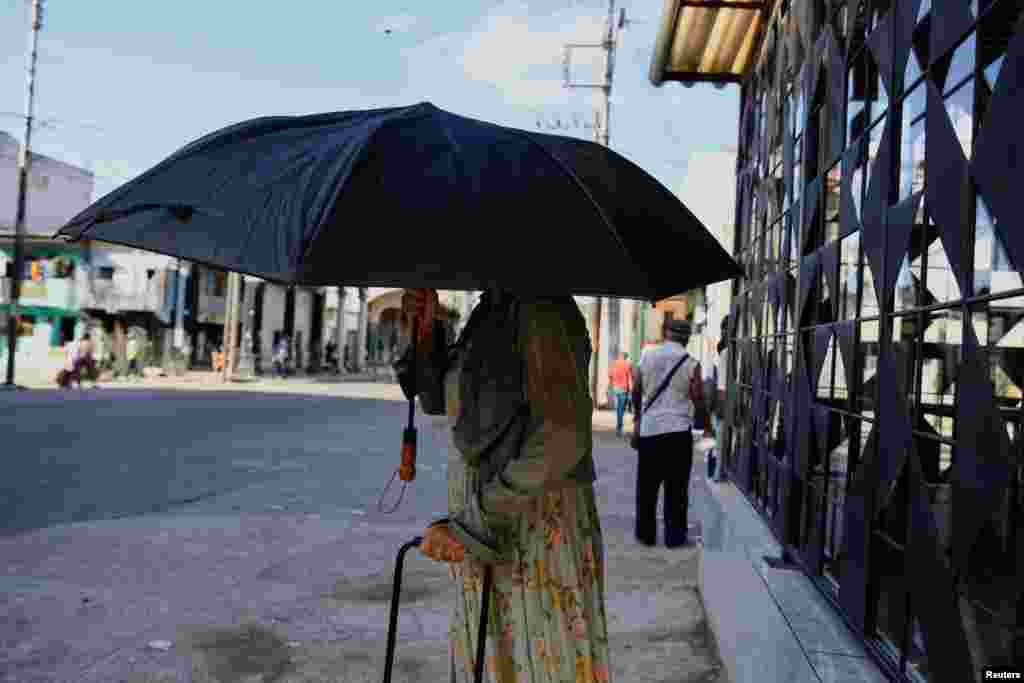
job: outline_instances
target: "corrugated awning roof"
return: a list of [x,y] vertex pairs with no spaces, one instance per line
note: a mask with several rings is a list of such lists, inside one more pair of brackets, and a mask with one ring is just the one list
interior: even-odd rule
[[690,84],[698,82],[729,83],[740,83],[755,62],[771,6],[773,0],[666,0],[650,71],[650,80],[657,87],[668,81],[676,81]]

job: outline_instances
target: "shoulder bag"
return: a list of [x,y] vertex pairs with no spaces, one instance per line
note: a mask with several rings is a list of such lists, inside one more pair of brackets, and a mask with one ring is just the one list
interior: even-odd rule
[[[662,381],[646,405],[642,406],[640,416],[641,421],[642,416],[657,400],[668,386],[671,380],[678,370],[686,361],[689,357],[685,351],[682,357]],[[634,431],[631,437],[630,444],[634,449],[638,449],[639,443],[640,422],[634,425]]]

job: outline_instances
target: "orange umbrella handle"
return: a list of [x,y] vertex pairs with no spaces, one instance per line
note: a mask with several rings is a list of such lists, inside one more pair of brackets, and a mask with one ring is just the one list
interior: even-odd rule
[[[417,441],[417,432],[414,421],[415,413],[415,389],[412,396],[408,401],[408,424],[403,433],[401,452],[401,462],[397,470],[383,491],[378,502],[378,509],[383,512],[392,513],[396,511],[404,498],[405,488],[415,479],[416,471]],[[404,482],[398,499],[392,508],[385,510],[383,502],[385,496],[395,479],[395,474]],[[418,320],[414,317],[410,326],[412,366],[411,371],[415,378],[415,371],[416,350],[418,331]]]
[[417,433],[415,427],[409,427],[403,431],[403,439],[401,453],[401,464],[399,468],[399,475],[403,482],[409,482],[415,480],[416,468],[417,444]]

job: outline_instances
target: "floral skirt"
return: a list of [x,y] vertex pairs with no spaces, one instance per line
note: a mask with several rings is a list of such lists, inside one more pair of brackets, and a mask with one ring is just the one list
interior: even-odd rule
[[[490,683],[607,683],[609,679],[608,639],[604,597],[604,548],[592,484],[550,492],[538,498],[520,522],[520,546],[515,562],[494,566],[487,641],[485,679]],[[458,588],[450,629],[451,683],[472,683],[485,565],[471,559],[451,566]]]

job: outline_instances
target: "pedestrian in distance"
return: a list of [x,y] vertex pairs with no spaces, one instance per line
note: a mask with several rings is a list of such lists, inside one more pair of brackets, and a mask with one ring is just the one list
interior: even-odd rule
[[729,332],[730,316],[725,316],[721,323],[720,341],[717,345],[717,360],[712,377],[713,381],[711,392],[710,409],[715,443],[713,449],[708,456],[708,479],[721,479],[721,467],[722,449],[724,445],[723,427],[725,410],[727,403],[727,387],[726,380],[729,358]]
[[93,354],[93,343],[90,334],[85,333],[79,341],[68,344],[66,352],[67,356],[64,368],[57,374],[57,384],[62,388],[70,388],[75,384],[81,390],[84,378],[92,382],[95,389],[99,374]]
[[624,418],[628,401],[633,387],[632,366],[629,361],[629,353],[621,353],[609,370],[609,383],[616,410],[616,434],[621,437],[624,429]]
[[273,363],[274,373],[276,377],[283,379],[288,373],[287,367],[290,350],[290,343],[287,335],[280,335],[274,350]]
[[93,384],[93,388],[98,388],[98,383],[99,373],[94,354],[94,343],[90,333],[85,333],[78,345],[78,350],[73,373],[76,378],[80,389],[84,378]]
[[327,342],[325,350],[324,363],[326,369],[331,373],[336,375],[340,373],[337,344],[332,340]]
[[638,452],[635,537],[643,545],[652,546],[656,544],[656,512],[659,490],[664,486],[665,546],[672,548],[688,545],[688,491],[693,455],[693,428],[703,426],[694,424],[697,403],[703,401],[703,382],[700,363],[685,351],[692,331],[689,322],[670,320],[663,325],[663,342],[646,350],[642,357],[638,375],[635,379],[635,442]]
[[65,346],[65,357],[63,366],[58,372],[55,379],[57,386],[63,389],[69,389],[76,383],[74,372],[78,354],[78,341],[70,341]]
[[493,573],[486,660],[491,683],[529,683],[558,680],[598,682],[609,681],[609,650],[604,600],[604,547],[594,491],[595,471],[592,455],[592,401],[588,385],[591,347],[585,322],[572,296],[529,300],[498,291],[486,291],[454,346],[447,343],[445,325],[435,316],[440,307],[435,290],[406,290],[402,303],[406,325],[417,319],[415,357],[410,344],[394,367],[407,398],[418,394],[424,413],[448,416],[454,438],[448,465],[448,518],[427,527],[420,550],[434,560],[450,563],[457,589],[450,627],[450,682],[469,683],[472,679],[479,624],[482,578],[488,565]]
[[129,378],[133,377],[142,378],[143,374],[140,365],[140,342],[137,335],[133,334],[128,338],[126,348],[126,354],[128,362],[128,374]]

